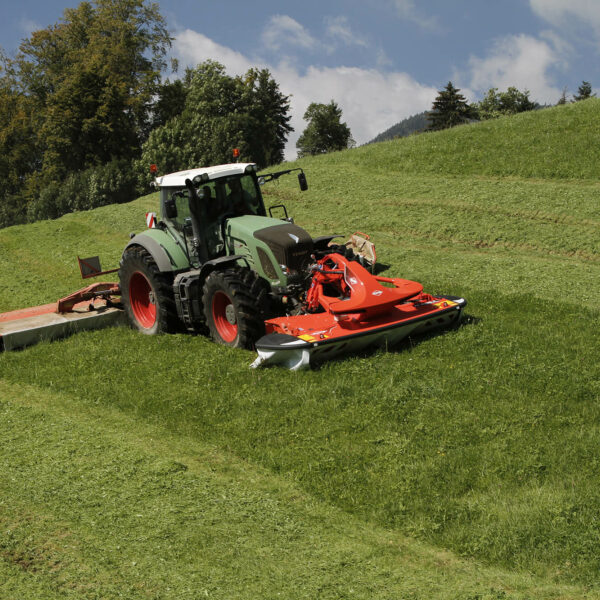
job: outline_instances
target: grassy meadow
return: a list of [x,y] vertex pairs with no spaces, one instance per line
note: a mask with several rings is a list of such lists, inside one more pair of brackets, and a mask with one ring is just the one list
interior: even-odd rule
[[[297,161],[306,171],[310,189],[301,195],[292,176],[264,186],[267,205],[284,201],[297,223],[315,235],[364,231],[372,235],[387,273],[421,281],[427,291],[467,297],[466,323],[456,330],[407,342],[397,349],[347,357],[303,374],[274,369],[249,371],[253,353],[216,346],[203,337],[176,335],[151,338],[123,328],[86,333],[0,357],[0,598],[438,598],[494,600],[504,598],[599,598],[600,594],[600,317],[597,298],[600,287],[600,128],[600,100],[594,100]],[[49,302],[80,286],[75,257],[99,254],[105,268],[115,266],[131,231],[143,230],[145,212],[156,208],[156,194],[128,203],[0,231],[0,311]]]

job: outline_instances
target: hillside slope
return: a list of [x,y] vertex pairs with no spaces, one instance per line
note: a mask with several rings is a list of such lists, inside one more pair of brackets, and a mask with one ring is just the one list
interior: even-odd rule
[[458,127],[445,131],[410,137],[400,143],[391,142],[383,143],[378,151],[373,152],[370,146],[357,148],[348,159],[349,164],[367,166],[374,170],[395,171],[406,173],[428,173],[462,175],[493,175],[550,178],[597,178],[600,174],[600,99],[592,98],[582,102],[522,113],[516,115]]
[[[313,372],[247,371],[253,354],[215,346],[204,338],[178,335],[149,339],[125,328],[90,333],[0,356],[0,397],[6,426],[0,431],[0,497],[4,546],[0,546],[0,579],[14,597],[68,597],[69,585],[101,582],[108,598],[125,589],[130,596],[167,597],[167,588],[183,593],[195,567],[210,573],[209,597],[277,596],[342,598],[351,595],[348,580],[358,597],[520,598],[599,597],[600,540],[598,471],[600,405],[600,316],[596,298],[600,279],[598,151],[581,141],[598,131],[583,125],[598,117],[598,100],[528,114],[498,121],[302,160],[311,190],[301,195],[292,177],[264,187],[269,205],[284,201],[297,222],[315,235],[362,230],[372,234],[389,273],[422,281],[427,291],[464,295],[469,301],[467,323],[456,331],[407,343],[395,352],[377,352],[332,362]],[[130,231],[143,228],[144,214],[157,200],[150,195],[130,203],[0,231],[0,310],[49,301],[77,287],[75,256],[100,254],[105,267],[115,266]],[[193,453],[218,473],[237,472],[233,505],[219,507],[220,486],[203,495],[206,479],[194,479],[179,504],[180,482],[172,461],[188,466]],[[194,538],[182,525],[193,517],[193,506],[215,524]],[[138,542],[160,543],[161,536],[175,543],[165,565]],[[137,514],[165,515],[182,537],[176,544],[157,516],[135,526]],[[409,549],[403,559],[377,545],[387,535]],[[77,560],[62,539],[61,525],[88,552]],[[244,519],[246,502],[258,504],[273,520]],[[221,554],[242,573],[239,587],[233,572],[214,563]],[[423,542],[430,557],[449,549],[449,563],[420,554]],[[81,506],[69,518],[63,504],[76,497]],[[556,153],[537,143],[541,131],[550,145],[561,142]],[[122,496],[110,490],[134,473]],[[103,418],[118,420],[106,436],[102,432]],[[109,539],[110,530],[124,539],[119,549]],[[257,491],[256,482],[265,482],[273,496]],[[194,563],[193,551],[214,553]],[[138,587],[147,575],[153,588]],[[55,440],[70,440],[61,451]],[[35,591],[44,584],[53,595]],[[308,558],[321,543],[314,563]]]

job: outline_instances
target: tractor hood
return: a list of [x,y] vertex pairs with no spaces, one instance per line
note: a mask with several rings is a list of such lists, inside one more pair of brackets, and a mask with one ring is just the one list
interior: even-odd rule
[[226,234],[231,237],[246,240],[251,240],[255,232],[268,227],[281,226],[289,224],[279,219],[269,217],[253,215],[246,215],[227,219]]
[[285,265],[288,269],[300,272],[305,268],[310,261],[310,256],[313,251],[313,239],[302,227],[281,220],[267,217],[253,216],[248,215],[229,219],[226,230],[228,237],[240,240],[247,244],[252,244],[253,239],[256,246],[266,245],[279,265]]

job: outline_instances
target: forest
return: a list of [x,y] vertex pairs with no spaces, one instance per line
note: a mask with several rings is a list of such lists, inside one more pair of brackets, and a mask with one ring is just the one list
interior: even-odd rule
[[[230,162],[232,148],[239,148],[239,160],[255,162],[262,167],[281,162],[289,127],[289,102],[267,69],[250,69],[242,76],[230,77],[222,64],[209,60],[177,75],[177,63],[167,60],[172,39],[157,5],[141,0],[98,0],[92,4],[85,2],[65,11],[62,21],[37,31],[23,41],[14,59],[0,54],[0,175],[5,183],[0,191],[0,227],[60,216],[68,212],[128,201],[148,191],[150,164],[156,163],[161,173],[197,165]],[[175,75],[172,81],[164,75]]]

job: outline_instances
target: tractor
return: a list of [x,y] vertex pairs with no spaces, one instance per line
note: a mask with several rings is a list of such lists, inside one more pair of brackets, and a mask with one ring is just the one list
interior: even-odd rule
[[[120,262],[119,275],[122,299],[129,322],[144,334],[184,331],[209,334],[214,341],[233,347],[251,348],[265,332],[264,321],[271,316],[299,313],[311,274],[308,267],[316,256],[331,250],[328,246],[335,236],[325,236],[314,239],[288,216],[286,207],[281,204],[266,210],[261,191],[262,184],[297,170],[301,191],[308,189],[303,169],[290,169],[257,177],[257,165],[251,163],[235,163],[189,170],[156,177],[154,183],[160,193],[160,219],[152,222],[146,231],[132,236],[124,251]],[[273,216],[273,210],[280,211],[280,219]]]

